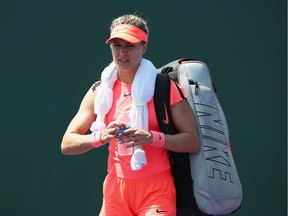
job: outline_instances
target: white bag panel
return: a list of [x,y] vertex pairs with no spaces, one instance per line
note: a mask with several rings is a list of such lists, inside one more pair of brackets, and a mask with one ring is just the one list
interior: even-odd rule
[[[228,127],[225,116],[216,94],[213,89],[210,72],[205,64],[198,61],[180,64],[178,76],[179,83],[182,87],[196,118],[200,140],[200,152],[197,154],[190,154],[191,169],[191,173],[193,180],[194,195],[199,208],[203,212],[207,214],[219,215],[228,214],[240,207],[242,200],[242,187],[233,158],[232,154],[229,148],[229,136]],[[189,80],[200,82],[197,88],[194,84],[189,84]]]

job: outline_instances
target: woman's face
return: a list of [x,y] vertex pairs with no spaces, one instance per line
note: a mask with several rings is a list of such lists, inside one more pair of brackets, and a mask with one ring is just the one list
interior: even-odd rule
[[140,63],[141,59],[144,54],[146,50],[146,44],[141,42],[134,44],[121,39],[115,38],[111,43],[111,48],[114,62],[118,67],[119,72],[136,72]]

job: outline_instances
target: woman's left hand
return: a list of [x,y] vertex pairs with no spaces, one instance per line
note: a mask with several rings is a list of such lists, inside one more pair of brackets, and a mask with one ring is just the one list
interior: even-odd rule
[[124,144],[128,142],[130,144],[126,144],[125,147],[127,147],[127,148],[136,146],[148,144],[152,143],[153,139],[152,135],[150,132],[143,130],[135,128],[130,128],[122,132],[118,139],[118,143],[119,141]]

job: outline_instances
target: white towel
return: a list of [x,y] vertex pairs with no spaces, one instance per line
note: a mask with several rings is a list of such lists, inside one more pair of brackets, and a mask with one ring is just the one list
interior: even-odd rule
[[106,126],[104,122],[106,114],[108,113],[112,105],[113,99],[113,91],[112,89],[115,82],[118,78],[116,65],[113,61],[110,65],[105,68],[101,74],[101,83],[98,88],[97,93],[94,100],[94,112],[97,116],[96,121],[91,125],[90,129],[92,132],[104,129],[106,128]]
[[[157,70],[153,64],[148,60],[142,59],[134,78],[132,85],[131,95],[133,103],[130,111],[131,127],[138,128],[145,130],[148,130],[148,112],[147,103],[152,99],[154,92]],[[112,89],[114,84],[117,79],[117,70],[116,66],[113,61],[109,66],[105,68],[101,75],[101,83],[98,91],[95,97],[94,111],[97,116],[96,121],[92,125],[90,129],[93,131],[100,130],[106,127],[105,122],[104,124],[105,117],[112,105],[113,92]],[[134,146],[134,153],[131,159],[131,166],[132,170],[140,170],[143,166],[147,165],[146,155],[144,149],[143,151],[142,146]]]

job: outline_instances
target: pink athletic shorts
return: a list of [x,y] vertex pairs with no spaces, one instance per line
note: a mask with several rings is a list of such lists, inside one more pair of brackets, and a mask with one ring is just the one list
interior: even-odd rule
[[128,179],[118,178],[113,175],[107,175],[103,185],[103,191],[104,195],[102,208],[99,216],[161,216],[176,216],[176,195],[173,178],[170,170],[162,173],[154,177],[145,178],[141,179]]

